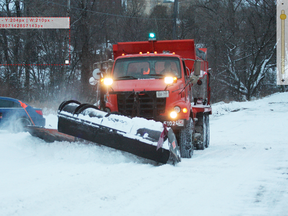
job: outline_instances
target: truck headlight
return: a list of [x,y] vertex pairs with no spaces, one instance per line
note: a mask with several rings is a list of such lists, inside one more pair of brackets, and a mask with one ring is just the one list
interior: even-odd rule
[[113,79],[111,78],[104,78],[104,85],[108,86],[112,85],[113,81]]
[[172,111],[171,113],[170,111],[170,116],[173,120],[174,119],[177,117],[177,112],[176,111]]
[[176,113],[180,113],[181,109],[179,106],[175,106],[174,109],[174,110]]
[[164,83],[167,84],[171,84],[177,81],[177,77],[174,77],[168,76],[164,78]]

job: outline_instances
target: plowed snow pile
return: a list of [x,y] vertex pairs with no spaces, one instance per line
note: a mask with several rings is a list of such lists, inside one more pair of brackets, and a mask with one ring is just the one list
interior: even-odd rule
[[[222,216],[229,215],[246,216],[273,215],[286,216],[288,212],[288,93],[278,93],[260,100],[248,102],[216,103],[213,107],[213,114],[210,118],[211,141],[209,148],[202,151],[194,151],[193,159],[184,159],[176,166],[166,165],[156,166],[131,155],[105,147],[84,143],[56,142],[49,144],[26,133],[12,134],[7,131],[0,131],[0,215],[38,216],[89,215],[145,216],[172,215]],[[57,119],[55,115],[48,115],[47,120],[47,125],[57,126]]]

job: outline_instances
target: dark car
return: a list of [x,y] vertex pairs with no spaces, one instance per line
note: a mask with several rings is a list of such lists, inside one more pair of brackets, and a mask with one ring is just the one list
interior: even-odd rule
[[42,109],[32,107],[19,100],[7,97],[0,97],[0,129],[6,129],[11,130],[15,132],[24,131],[26,126],[28,125],[45,126],[45,119],[43,116]]

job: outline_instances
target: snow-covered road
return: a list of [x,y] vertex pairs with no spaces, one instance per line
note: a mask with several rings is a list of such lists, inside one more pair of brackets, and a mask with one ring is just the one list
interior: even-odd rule
[[[194,151],[193,159],[184,159],[176,166],[167,165],[157,166],[145,163],[139,158],[105,147],[80,143],[57,142],[49,144],[26,133],[12,134],[5,131],[0,131],[0,216],[17,215],[21,216],[64,215],[95,215],[104,216],[109,215],[126,216],[131,215],[156,216],[161,215],[232,216],[257,216],[288,215],[288,93],[278,93],[260,100],[246,102],[220,103],[213,105],[213,115],[210,119],[211,127],[211,146],[203,151]],[[56,116],[50,115],[46,117],[48,123],[55,124]]]

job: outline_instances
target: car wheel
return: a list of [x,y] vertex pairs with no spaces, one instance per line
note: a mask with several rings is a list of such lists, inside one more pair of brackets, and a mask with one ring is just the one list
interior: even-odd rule
[[25,128],[25,126],[31,125],[31,123],[29,119],[25,118],[21,118],[17,119],[14,123],[13,128],[13,132],[17,133],[19,132],[23,132],[28,131]]

